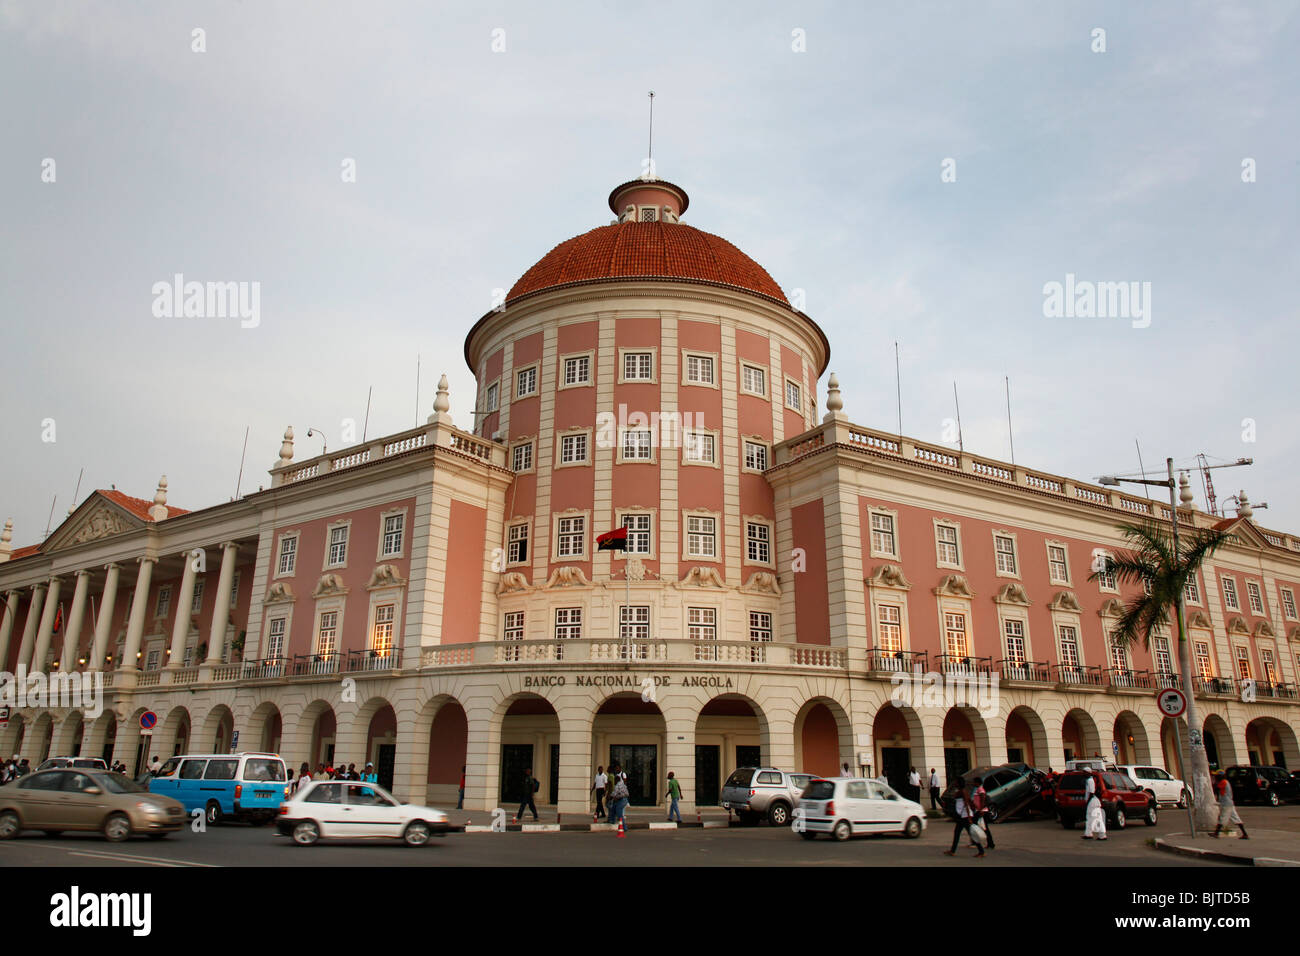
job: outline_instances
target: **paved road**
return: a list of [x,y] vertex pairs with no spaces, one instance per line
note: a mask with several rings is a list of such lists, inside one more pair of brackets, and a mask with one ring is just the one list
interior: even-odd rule
[[[1137,826],[1111,833],[1107,843],[1084,842],[1081,829],[1066,831],[1053,821],[1019,822],[997,826],[994,833],[998,848],[979,861],[964,847],[954,859],[942,855],[951,838],[952,826],[935,820],[919,840],[877,835],[838,844],[824,837],[805,842],[787,829],[777,830],[768,827],[666,831],[633,830],[622,840],[612,833],[494,833],[452,834],[424,848],[409,848],[399,843],[322,843],[310,848],[297,847],[268,828],[231,825],[210,828],[204,833],[183,832],[161,841],[135,839],[123,844],[109,844],[97,835],[67,833],[56,839],[30,833],[0,844],[0,866],[148,867],[205,866],[606,866],[615,860],[638,866],[942,866],[963,867],[1042,866],[1224,866],[1158,852],[1147,842],[1159,833],[1175,831],[1185,819],[1165,813],[1158,827]],[[1300,829],[1300,806],[1276,810],[1245,808],[1244,815],[1266,815],[1270,826]]]

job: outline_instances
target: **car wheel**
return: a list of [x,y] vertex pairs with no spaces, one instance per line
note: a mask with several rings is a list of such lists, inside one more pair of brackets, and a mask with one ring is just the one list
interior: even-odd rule
[[21,829],[21,821],[16,813],[11,811],[0,814],[0,840],[5,840],[12,839],[17,836]]
[[1151,789],[1145,789],[1143,792],[1147,794],[1152,803],[1157,802],[1156,794]]
[[805,830],[800,833],[801,837],[806,840],[814,840],[818,834],[814,831],[809,831]]
[[223,814],[220,805],[217,801],[213,800],[208,802],[205,809],[205,816],[207,824],[212,825],[217,825],[221,823],[223,818]]
[[431,831],[427,824],[422,821],[414,821],[407,826],[404,832],[403,839],[408,846],[421,846],[427,843],[430,837]]
[[1127,818],[1123,807],[1117,806],[1114,812],[1113,825],[1116,830],[1122,830],[1126,828],[1127,824]]
[[997,807],[991,804],[990,803],[985,812],[989,823],[996,823],[999,817],[999,811]]
[[769,808],[768,815],[769,822],[774,826],[786,826],[789,822],[789,808],[787,804],[777,801]]
[[912,839],[920,837],[922,830],[922,824],[920,819],[916,817],[912,817],[907,822],[903,832],[906,837]]
[[318,825],[313,821],[302,821],[295,825],[292,833],[295,843],[302,846],[309,846],[315,844],[319,838],[320,834]]
[[1034,779],[1030,783],[1031,791],[1036,794],[1041,792],[1043,788],[1042,780]]
[[1275,807],[1280,805],[1280,799],[1275,791],[1270,790],[1267,798],[1269,805]]
[[1147,826],[1156,826],[1158,815],[1157,805],[1154,798],[1150,803],[1143,818],[1144,822]]
[[1185,787],[1180,793],[1177,805],[1178,809],[1184,809],[1190,804],[1190,795],[1187,789]]
[[1072,830],[1075,825],[1075,821],[1073,818],[1063,815],[1061,815],[1059,819],[1062,827],[1068,830]]
[[838,841],[847,841],[852,835],[852,830],[851,826],[847,820],[840,820],[835,825],[832,832],[834,839]]
[[104,824],[103,830],[105,838],[110,842],[123,842],[129,838],[131,831],[130,819],[124,813],[114,813],[109,816]]

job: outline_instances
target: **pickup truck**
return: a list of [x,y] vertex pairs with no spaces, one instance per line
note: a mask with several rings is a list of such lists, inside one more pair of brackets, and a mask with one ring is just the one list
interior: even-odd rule
[[765,816],[773,826],[787,826],[790,822],[792,809],[797,805],[799,796],[813,777],[809,774],[784,772],[778,769],[746,767],[735,770],[723,786],[721,807],[736,813],[743,825],[755,825]]

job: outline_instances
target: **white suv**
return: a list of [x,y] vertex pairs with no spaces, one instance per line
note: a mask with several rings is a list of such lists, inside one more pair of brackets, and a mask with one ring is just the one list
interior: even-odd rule
[[1190,799],[1190,791],[1182,780],[1174,777],[1162,768],[1148,765],[1124,765],[1117,768],[1118,772],[1125,773],[1142,789],[1153,795],[1159,804],[1174,804],[1181,808],[1186,807]]
[[920,804],[903,797],[881,781],[856,778],[813,778],[800,798],[792,826],[805,839],[813,840],[818,832],[826,832],[841,842],[859,834],[899,832],[910,838],[919,837],[926,827],[926,812]]

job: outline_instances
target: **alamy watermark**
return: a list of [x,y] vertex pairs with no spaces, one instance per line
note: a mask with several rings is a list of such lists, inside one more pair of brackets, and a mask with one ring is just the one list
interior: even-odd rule
[[946,710],[956,707],[971,707],[977,710],[982,718],[996,717],[999,709],[999,675],[995,673],[956,670],[946,673],[924,672],[917,666],[911,672],[899,671],[891,677],[890,702],[897,707],[909,707],[916,710],[927,709]]
[[28,672],[25,665],[19,664],[17,674],[0,670],[0,706],[16,709],[31,708],[70,708],[82,710],[85,717],[93,719],[103,714],[103,674],[99,671],[73,672],[58,672],[48,675],[39,671]]
[[240,281],[212,282],[186,281],[182,273],[176,273],[171,282],[163,281],[155,282],[150,289],[153,295],[152,313],[155,318],[239,318],[242,329],[255,328],[260,324],[260,281]]
[[1076,280],[1074,273],[1066,273],[1065,282],[1049,281],[1041,288],[1044,298],[1043,313],[1046,318],[1114,318],[1131,319],[1132,328],[1148,328],[1151,323],[1151,281],[1094,282],[1087,280]]

